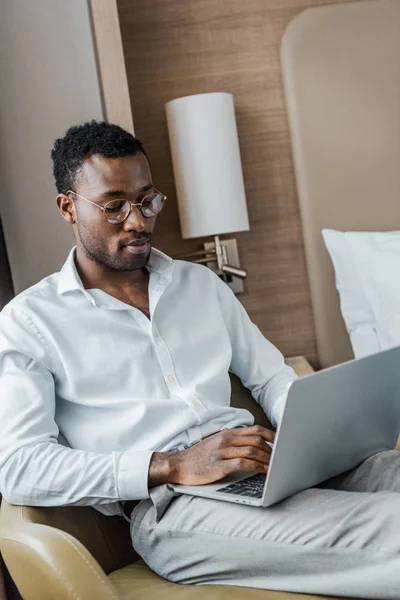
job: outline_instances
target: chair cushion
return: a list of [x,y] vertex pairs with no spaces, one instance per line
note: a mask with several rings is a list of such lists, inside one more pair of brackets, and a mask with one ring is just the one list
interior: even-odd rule
[[163,579],[150,570],[143,561],[139,561],[112,573],[108,576],[117,590],[118,596],[121,600],[152,600],[156,599],[169,600],[237,600],[276,600],[328,600],[327,597],[284,592],[280,592],[221,585],[181,585],[169,582]]

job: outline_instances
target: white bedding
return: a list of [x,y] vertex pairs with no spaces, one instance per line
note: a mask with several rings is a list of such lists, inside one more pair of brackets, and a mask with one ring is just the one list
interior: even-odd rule
[[400,345],[400,231],[376,232],[346,232],[324,229],[322,234],[335,269],[336,286],[340,296],[341,312],[347,328],[356,358],[398,345]]

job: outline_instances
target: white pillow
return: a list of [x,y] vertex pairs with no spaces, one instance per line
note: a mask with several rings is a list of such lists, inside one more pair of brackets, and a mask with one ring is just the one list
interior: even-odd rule
[[325,229],[322,234],[335,269],[336,284],[340,297],[341,310],[351,341],[356,358],[388,348],[400,345],[400,231],[378,232],[344,232]]

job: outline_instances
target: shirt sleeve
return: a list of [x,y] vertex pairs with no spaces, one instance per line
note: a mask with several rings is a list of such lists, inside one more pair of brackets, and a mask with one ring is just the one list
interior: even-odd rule
[[104,454],[69,448],[58,443],[59,430],[55,421],[55,386],[53,361],[45,340],[30,319],[22,312],[7,308],[0,313],[0,421],[2,425],[0,440],[0,489],[6,500],[12,504],[38,506],[75,505],[103,505],[118,501],[148,498],[148,471],[152,452],[146,451]]
[[250,319],[245,309],[229,287],[218,278],[217,287],[223,316],[230,336],[232,347],[232,357],[230,370],[241,379],[243,385],[251,391],[253,397],[261,406],[264,412],[274,427],[278,428],[282,418],[285,404],[290,385],[297,377],[293,369],[286,365],[283,356],[279,350],[263,336],[259,329]]

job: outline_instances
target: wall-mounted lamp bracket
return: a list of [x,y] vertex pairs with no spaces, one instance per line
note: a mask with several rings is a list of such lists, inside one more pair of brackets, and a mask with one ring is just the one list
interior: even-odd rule
[[243,292],[243,280],[247,275],[247,271],[240,268],[239,258],[236,239],[220,240],[219,236],[215,236],[213,242],[208,242],[204,244],[204,250],[174,257],[183,260],[189,259],[196,263],[205,264],[219,275],[236,294]]

